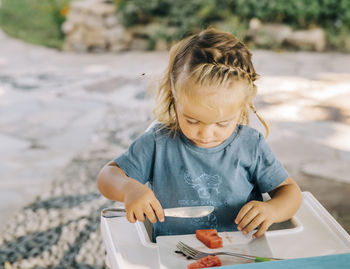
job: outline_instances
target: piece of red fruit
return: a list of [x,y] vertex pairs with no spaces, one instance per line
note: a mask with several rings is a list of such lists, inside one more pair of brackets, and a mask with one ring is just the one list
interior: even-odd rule
[[204,243],[207,247],[212,248],[218,248],[223,247],[223,243],[222,239],[218,234],[217,230],[215,229],[205,229],[201,230],[196,230],[196,235],[197,239]]
[[218,266],[221,266],[222,264],[221,260],[217,256],[213,256],[209,255],[202,258],[193,263],[189,264],[187,267],[187,269],[193,269],[206,268]]

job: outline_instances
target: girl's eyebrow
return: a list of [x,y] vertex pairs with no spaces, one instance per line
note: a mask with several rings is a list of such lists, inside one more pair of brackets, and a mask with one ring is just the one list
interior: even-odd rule
[[198,120],[194,118],[183,113],[183,117],[184,116],[191,119]]
[[[183,113],[183,117],[184,116],[187,118],[201,122],[199,120],[192,117]],[[222,123],[230,121],[234,119],[234,117],[226,120],[225,120],[217,122],[215,123]]]

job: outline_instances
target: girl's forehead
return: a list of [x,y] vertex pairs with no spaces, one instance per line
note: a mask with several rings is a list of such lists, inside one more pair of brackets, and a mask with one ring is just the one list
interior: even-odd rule
[[226,121],[230,119],[235,115],[240,113],[242,108],[246,101],[245,89],[246,85],[237,81],[232,87],[220,87],[199,85],[192,82],[188,82],[181,84],[176,87],[176,102],[179,112],[183,113],[184,115],[203,122],[209,123],[213,122]]
[[196,100],[208,99],[205,101],[216,102],[235,102],[238,100],[244,101],[244,97],[246,96],[248,86],[247,81],[239,80],[235,80],[227,81],[224,83],[214,83],[210,81],[203,82],[201,83],[195,80],[190,77],[180,76],[175,86],[175,95],[179,97],[184,97],[187,99],[198,99]]
[[176,108],[179,113],[188,118],[194,119],[204,123],[209,124],[228,121],[235,119],[239,115],[241,111],[239,105],[235,106],[236,105],[225,105],[218,107],[213,107],[204,103],[192,102],[189,100],[185,100],[176,103]]

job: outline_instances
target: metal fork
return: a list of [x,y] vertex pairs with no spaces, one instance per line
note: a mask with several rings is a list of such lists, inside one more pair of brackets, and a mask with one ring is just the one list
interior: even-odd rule
[[246,259],[251,260],[255,262],[260,262],[271,261],[280,260],[282,259],[272,258],[254,256],[230,252],[217,252],[209,253],[203,252],[191,247],[183,242],[179,241],[177,245],[176,246],[178,249],[180,251],[185,255],[196,260],[197,260],[206,256],[210,255],[214,256],[219,255],[227,255]]

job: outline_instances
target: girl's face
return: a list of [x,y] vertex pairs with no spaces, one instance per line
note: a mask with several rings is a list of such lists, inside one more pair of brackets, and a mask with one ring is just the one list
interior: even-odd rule
[[179,126],[183,134],[195,145],[204,148],[210,148],[215,147],[223,143],[226,139],[230,137],[236,127],[241,111],[240,109],[233,110],[231,106],[225,106],[221,107],[221,113],[217,110],[208,108],[194,102],[185,101],[187,102],[176,102],[175,107]]

